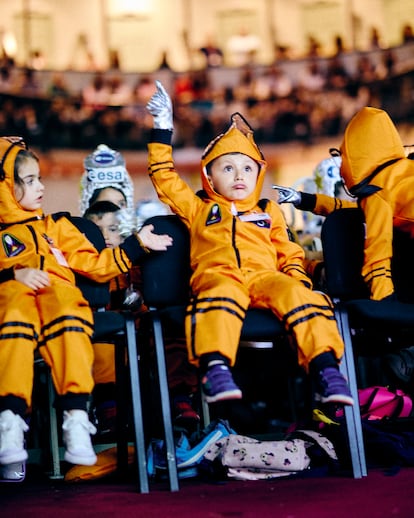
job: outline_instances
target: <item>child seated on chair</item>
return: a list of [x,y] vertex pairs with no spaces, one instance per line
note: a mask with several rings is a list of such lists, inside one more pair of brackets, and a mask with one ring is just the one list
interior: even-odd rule
[[24,443],[24,433],[29,429],[24,418],[30,409],[33,382],[34,356],[36,348],[50,368],[57,395],[56,405],[63,414],[63,440],[65,447],[64,459],[72,464],[93,465],[96,459],[90,436],[96,432],[86,413],[89,397],[94,385],[92,374],[93,352],[91,341],[93,330],[92,312],[75,283],[74,270],[96,281],[105,282],[118,275],[124,273],[149,250],[165,250],[172,242],[170,236],[153,234],[149,229],[129,237],[118,247],[112,250],[104,249],[100,254],[64,214],[44,215],[42,208],[44,186],[41,181],[38,160],[19,137],[1,137],[0,142],[1,169],[0,174],[0,237],[2,244],[0,252],[0,322],[0,466],[25,462],[28,456]]
[[[124,239],[134,230],[145,225],[145,218],[157,212],[163,214],[167,213],[167,206],[156,200],[151,206],[147,203],[137,209],[139,217],[134,210],[134,185],[126,167],[125,160],[121,153],[110,148],[102,143],[83,160],[85,170],[81,178],[81,187],[80,206],[81,214],[93,220],[105,234],[108,247]],[[198,424],[200,418],[193,408],[193,396],[198,389],[198,381],[195,368],[188,361],[184,337],[170,336],[166,339],[166,360],[170,392],[172,403],[172,413],[175,425],[192,431]],[[113,394],[115,377],[113,355],[113,347],[107,344],[94,344],[95,354],[94,370],[96,383],[94,393],[98,423],[98,432],[112,429],[116,411]],[[137,264],[125,275],[111,280],[111,309],[120,309],[125,303],[134,299],[140,295],[141,279],[140,268]],[[102,203],[113,203],[116,207],[103,206]],[[114,224],[118,219],[118,229]],[[113,213],[116,208],[121,209]],[[111,238],[107,237],[110,232]]]
[[[324,215],[342,206],[349,207],[360,207],[364,214],[366,229],[362,275],[373,300],[395,299],[397,297],[391,270],[393,250],[394,229],[398,229],[413,240],[414,234],[414,164],[410,149],[405,149],[396,126],[385,111],[371,107],[364,107],[355,114],[347,125],[340,148],[330,150],[334,160],[340,160],[340,174],[347,191],[354,197],[354,201],[343,201],[341,206],[336,199],[319,194],[311,196],[286,188],[279,189],[279,203],[290,202],[301,209]],[[414,345],[387,356],[389,365],[396,378],[408,385],[414,383]]]
[[315,399],[325,403],[352,405],[353,400],[348,386],[338,367],[344,348],[335,320],[330,300],[322,294],[311,290],[311,281],[305,272],[303,264],[304,252],[300,246],[290,241],[282,211],[276,203],[269,201],[264,211],[260,206],[259,199],[267,164],[253,138],[253,131],[239,113],[232,115],[230,128],[211,142],[204,151],[201,160],[202,195],[198,196],[178,175],[174,166],[171,143],[173,128],[172,103],[161,83],[157,82],[157,90],[146,107],[154,118],[154,127],[149,145],[149,174],[158,195],[186,224],[191,235],[192,296],[187,310],[186,331],[189,360],[201,368],[202,386],[207,402],[242,398],[242,392],[233,379],[230,367],[234,365],[244,318],[248,307],[271,309],[283,322],[296,341],[299,362],[312,376],[315,387]]

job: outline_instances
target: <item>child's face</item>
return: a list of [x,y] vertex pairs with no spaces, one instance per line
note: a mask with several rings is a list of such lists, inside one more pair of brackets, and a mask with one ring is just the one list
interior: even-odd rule
[[42,204],[45,187],[44,186],[40,179],[39,166],[38,162],[35,159],[27,158],[20,164],[18,175],[24,185],[15,184],[14,189],[15,198],[23,209],[32,211],[41,208]]
[[243,200],[253,193],[256,186],[259,169],[259,165],[252,159],[246,155],[239,153],[233,154],[226,154],[219,157],[214,160],[211,166],[210,173],[208,177],[210,183],[214,190],[226,198],[231,201]]
[[120,234],[119,229],[119,222],[116,216],[116,213],[109,212],[100,216],[95,215],[91,215],[90,218],[99,228],[104,236],[106,247],[110,248],[114,248],[120,245],[123,240]]
[[110,187],[106,187],[101,191],[95,201],[109,201],[115,204],[121,208],[127,208],[127,202],[125,197],[122,192],[114,188]]

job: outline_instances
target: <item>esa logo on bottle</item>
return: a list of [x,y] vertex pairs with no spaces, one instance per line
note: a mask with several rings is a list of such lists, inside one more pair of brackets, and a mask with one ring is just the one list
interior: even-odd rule
[[125,169],[121,168],[112,168],[108,169],[93,169],[88,171],[88,180],[92,182],[104,182],[102,183],[111,182],[122,183],[125,179]]

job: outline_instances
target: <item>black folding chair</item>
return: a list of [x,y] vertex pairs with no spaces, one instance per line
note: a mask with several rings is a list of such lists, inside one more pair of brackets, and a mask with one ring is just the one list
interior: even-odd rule
[[[374,354],[378,356],[397,348],[410,336],[414,337],[414,304],[393,300],[374,301],[369,298],[369,294],[361,274],[364,257],[365,224],[363,212],[358,209],[340,209],[327,216],[322,226],[321,237],[323,247],[326,281],[326,290],[334,302],[335,313],[340,331],[345,344],[346,355],[343,370],[348,379],[354,399],[358,402],[357,380],[354,374],[354,355]],[[394,255],[392,263],[393,277],[401,300],[409,300],[410,292],[406,287],[412,285],[414,276],[403,270],[412,260],[413,242],[404,234],[395,229],[394,234]],[[358,405],[355,405],[352,420],[347,421],[348,425],[352,425],[352,430],[347,429],[351,437],[355,437],[351,449],[360,461],[362,472],[366,473],[364,446]],[[368,351],[369,345],[374,340],[375,350]],[[349,409],[345,409],[346,415],[351,413]]]
[[[136,327],[135,316],[129,311],[112,311],[106,309],[110,301],[109,283],[99,283],[91,280],[81,275],[76,274],[76,283],[93,310],[94,326],[93,342],[104,342],[113,343],[115,347],[116,396],[117,412],[116,428],[117,432],[117,451],[118,467],[120,471],[125,471],[128,464],[128,402],[129,386],[132,402],[135,453],[138,469],[140,493],[149,493],[149,487],[146,463],[146,448],[143,419],[140,373],[138,362],[139,354],[136,338]],[[84,218],[71,216],[71,221],[89,240],[99,251],[106,247],[101,231],[95,223]],[[127,352],[127,363],[125,353]]]
[[[181,220],[175,214],[166,216],[154,216],[145,222],[154,226],[154,232],[162,234],[167,233],[173,237],[173,246],[169,247],[167,252],[149,255],[144,261],[142,267],[143,294],[145,303],[148,307],[148,316],[154,338],[156,350],[162,355],[164,350],[163,333],[168,333],[169,336],[184,336],[184,322],[186,309],[189,298],[189,281],[191,273],[189,255],[189,232]],[[269,343],[273,346],[290,340],[282,322],[269,310],[248,309],[241,334],[241,342]],[[364,473],[359,460],[356,456],[352,456],[353,474],[355,478],[360,478]],[[350,444],[352,449],[357,440],[353,427],[350,431]],[[167,455],[172,458],[174,454],[174,444],[167,445]],[[169,407],[167,379],[164,384],[164,392]],[[351,416],[355,418],[352,410],[346,415],[347,423]],[[354,367],[352,363],[347,366],[347,371],[351,371]],[[208,412],[204,406],[204,417],[208,420]]]

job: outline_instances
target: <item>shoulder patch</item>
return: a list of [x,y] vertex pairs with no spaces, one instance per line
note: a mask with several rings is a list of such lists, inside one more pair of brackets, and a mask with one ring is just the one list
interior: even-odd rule
[[218,204],[214,204],[211,208],[206,221],[206,226],[212,225],[220,222],[222,218],[220,208]]
[[21,241],[11,234],[5,232],[2,236],[2,242],[4,251],[7,257],[13,257],[18,255],[27,248]]

